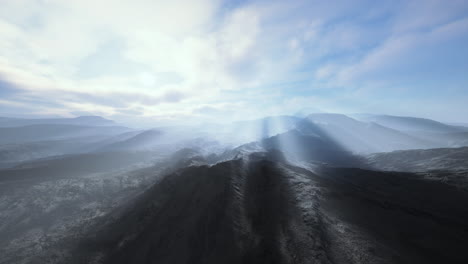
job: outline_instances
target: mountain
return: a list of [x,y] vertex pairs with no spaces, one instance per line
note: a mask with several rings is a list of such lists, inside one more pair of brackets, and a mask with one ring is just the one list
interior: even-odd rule
[[35,160],[22,163],[12,168],[0,169],[0,183],[13,182],[40,182],[44,180],[55,179],[68,179],[80,176],[91,175],[95,173],[113,172],[131,165],[143,162],[147,162],[153,158],[156,154],[151,152],[102,152],[100,153],[87,153],[61,156]]
[[440,132],[410,132],[414,136],[428,141],[433,142],[433,148],[440,147],[438,148],[449,147],[455,147],[453,148],[459,147],[468,146],[468,132],[446,132],[448,133]]
[[431,142],[407,134],[403,132],[380,125],[379,124],[362,122],[341,114],[328,114],[312,114],[299,123],[298,129],[302,131],[313,135],[326,136],[332,139],[350,152],[363,153],[389,151],[401,149],[424,148],[432,147]]
[[99,231],[88,235],[73,253],[68,263],[233,263],[337,263],[462,263],[468,259],[467,246],[468,193],[439,182],[424,181],[414,174],[377,172],[357,169],[341,169],[324,167],[316,173],[275,161],[264,159],[258,156],[245,159],[233,160],[210,166],[189,167],[163,178],[110,220],[97,225]]
[[57,156],[69,154],[86,152],[95,145],[97,141],[99,141],[100,137],[84,137],[80,138],[57,140],[41,141],[20,143],[16,143],[0,145],[0,167],[9,167],[22,162],[54,156]]
[[311,164],[316,163],[325,163],[334,166],[360,166],[360,159],[352,153],[338,144],[332,139],[324,135],[319,136],[315,135],[305,134],[297,130],[292,130],[284,133],[264,139],[259,142],[254,142],[240,146],[224,154],[224,160],[234,159],[240,157],[245,157],[255,152],[266,151],[269,153],[276,151],[280,152],[284,159],[290,162]]
[[449,125],[429,119],[424,118],[410,117],[395,116],[387,115],[373,115],[364,119],[367,121],[373,122],[387,127],[402,131],[417,132],[432,132],[443,133],[458,132],[467,131],[468,128],[459,126],[455,126]]
[[362,114],[358,115],[353,115],[362,120],[395,129],[430,143],[430,148],[457,147],[468,146],[468,127],[457,125],[450,125],[428,119],[412,117],[406,117],[383,115],[367,115]]
[[444,148],[420,150],[411,150],[397,151],[386,153],[377,153],[369,155],[367,158],[370,165],[377,169],[391,171],[405,171],[418,172],[434,170],[464,170],[468,169],[468,147],[463,147],[459,148]]
[[53,124],[70,125],[93,126],[116,126],[116,123],[114,121],[98,116],[82,116],[74,118],[63,118],[41,119],[32,119],[12,118],[0,117],[0,127],[13,127],[33,125],[42,124]]
[[144,150],[148,150],[152,149],[159,144],[162,144],[161,138],[164,133],[159,130],[145,130],[147,131],[140,132],[131,136],[131,137],[103,146],[100,150],[113,151],[117,150],[126,151]]
[[[339,114],[321,113],[319,114],[311,114],[305,118],[289,117],[285,116],[258,120],[253,121],[249,121],[225,130],[226,131],[237,134],[237,138],[243,138],[235,142],[251,142],[273,137],[295,131],[300,134],[323,139],[330,144],[339,145],[342,150],[356,154],[389,151],[404,149],[429,148],[447,146],[445,142],[433,141],[429,138],[424,138],[409,134],[374,123],[368,123],[356,120],[345,115]],[[297,138],[297,134],[290,133],[289,136],[281,136],[281,140],[287,140],[288,137]]]
[[202,129],[219,141],[234,145],[240,145],[279,134],[295,128],[296,124],[302,119],[294,116],[272,116],[258,119],[234,122],[230,124],[209,126]]
[[95,136],[106,136],[118,134],[130,130],[129,128],[116,126],[85,126],[62,124],[35,124],[37,125],[32,125],[13,127],[0,127],[0,144],[20,143],[29,142],[49,140],[56,140]]
[[336,114],[310,114],[304,118],[281,116],[224,124],[203,124],[196,126],[176,126],[139,130],[115,126],[60,124],[39,124],[0,128],[0,263],[233,263],[291,263],[358,264],[383,263],[388,264],[411,263],[468,263],[468,147],[433,148],[441,146],[456,146],[467,143],[468,131],[438,130],[430,126],[424,130],[401,130]]
[[456,126],[460,126],[468,128],[468,123],[462,123],[464,122],[458,123],[459,122],[455,123],[446,123],[449,125]]
[[423,148],[428,148],[435,144],[432,142],[423,140],[406,134],[402,132],[391,129],[372,123],[365,123],[340,114],[313,114],[304,119],[297,121],[294,128],[286,132],[275,135],[270,137],[266,137],[261,140],[242,145],[226,152],[221,156],[220,160],[227,160],[242,156],[254,152],[276,150],[283,152],[285,156],[289,161],[326,163],[335,166],[349,166],[366,167],[357,154],[361,154],[402,149]]

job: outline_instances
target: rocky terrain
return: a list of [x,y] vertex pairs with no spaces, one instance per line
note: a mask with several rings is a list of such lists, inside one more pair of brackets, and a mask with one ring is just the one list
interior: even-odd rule
[[[390,152],[364,153],[352,148],[353,144],[342,144],[346,138],[366,140],[356,132],[344,134],[336,130],[351,130],[372,133],[383,131],[392,139],[401,138],[396,144],[413,144],[412,137],[389,130],[368,128],[365,124],[334,115],[316,115],[302,120],[281,117],[273,120],[286,120],[285,126],[273,126],[266,121],[241,123],[245,127],[259,126],[263,130],[246,138],[254,138],[260,135],[260,139],[233,147],[206,136],[206,131],[193,129],[193,138],[182,134],[172,139],[166,135],[182,133],[178,130],[126,131],[116,135],[113,130],[102,139],[103,134],[92,134],[91,144],[83,144],[79,151],[71,150],[64,154],[45,154],[39,158],[22,158],[0,169],[0,263],[338,263],[468,263],[468,229],[468,152],[466,147],[399,150]],[[31,148],[18,149],[14,152],[4,152],[5,157],[26,155]],[[47,150],[47,141],[39,140],[23,144]],[[375,137],[366,142],[371,145],[376,144]],[[11,145],[4,145],[3,149],[12,149]],[[109,129],[96,128],[100,133]],[[62,138],[59,146],[68,142]]]
[[450,171],[464,170],[468,168],[468,147],[463,147],[459,148],[442,148],[421,150],[423,149],[413,150],[397,151],[385,153],[376,153],[368,156],[368,161],[371,165],[380,170],[407,171],[417,172],[435,170],[452,170]]
[[[462,263],[468,259],[468,255],[464,250],[468,245],[466,220],[468,216],[468,193],[440,182],[426,181],[416,174],[381,172],[356,169],[322,167],[315,172],[292,166],[259,154],[254,154],[244,159],[225,162],[212,166],[191,167],[165,177],[147,191],[99,232],[89,235],[76,250],[73,259],[80,255],[78,262],[127,263],[152,263],[155,259],[162,263],[398,263]],[[433,193],[441,195],[434,198]]]

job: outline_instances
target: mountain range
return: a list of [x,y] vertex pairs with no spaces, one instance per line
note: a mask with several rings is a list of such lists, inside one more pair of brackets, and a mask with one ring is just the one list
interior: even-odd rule
[[468,128],[420,118],[371,115],[352,117],[340,114],[316,113],[302,117],[280,116],[222,124],[205,124],[194,126],[157,127],[145,130],[129,128],[100,117],[86,117],[66,119],[0,119],[0,263],[337,263],[466,263],[468,242]]

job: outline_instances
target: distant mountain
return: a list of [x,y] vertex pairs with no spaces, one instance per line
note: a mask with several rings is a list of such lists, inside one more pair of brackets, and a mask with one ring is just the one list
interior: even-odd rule
[[460,123],[456,122],[458,123],[446,123],[449,125],[456,126],[460,126],[468,128],[468,123]]
[[39,141],[68,139],[81,137],[98,136],[106,136],[119,134],[130,130],[129,128],[116,126],[84,126],[64,124],[35,124],[37,125],[32,125],[13,127],[0,127],[0,144],[19,143]]
[[[154,148],[157,145],[163,143],[161,139],[163,132],[159,130],[146,130],[123,140],[112,143],[108,145],[103,146],[100,150],[112,151],[119,150],[124,151],[147,150]],[[126,134],[129,135],[131,134]]]
[[374,116],[365,117],[364,120],[372,122],[391,128],[402,131],[421,132],[434,132],[441,133],[458,132],[467,131],[468,128],[457,126],[448,125],[440,122],[429,119],[424,118],[410,117],[397,116],[385,115],[372,115]]
[[22,162],[54,156],[85,152],[101,139],[100,137],[82,137],[78,138],[58,140],[39,141],[8,144],[0,145],[0,167],[9,167]]
[[334,140],[325,134],[315,135],[304,133],[298,130],[294,129],[293,130],[254,142],[242,145],[232,150],[227,151],[220,156],[219,160],[226,160],[235,159],[248,156],[256,152],[268,152],[280,160],[284,159],[290,162],[297,163],[308,163],[306,164],[325,163],[334,166],[361,166],[360,159],[350,151],[344,148]]
[[247,155],[254,152],[265,151],[278,150],[284,153],[287,160],[294,161],[326,163],[335,166],[349,166],[366,167],[362,160],[356,154],[361,154],[377,152],[382,152],[405,149],[412,149],[431,148],[438,145],[436,143],[426,140],[392,129],[373,123],[365,123],[340,114],[312,114],[306,118],[295,122],[295,128],[273,136],[266,137],[261,140],[245,144],[233,149],[227,151],[220,156],[220,160],[227,160]]
[[313,135],[326,136],[333,140],[343,148],[352,152],[363,153],[389,151],[401,149],[408,149],[433,147],[431,142],[407,134],[403,132],[374,123],[368,123],[362,122],[341,114],[336,114],[324,113],[322,114],[311,114],[298,124],[298,129],[304,133]]
[[115,171],[131,165],[143,162],[147,162],[153,158],[154,153],[148,152],[102,152],[100,153],[89,153],[69,155],[37,160],[23,163],[12,168],[0,169],[0,183],[11,181],[19,181],[24,180],[39,181],[52,178],[64,178],[73,177],[79,175],[89,175],[94,173]]
[[408,132],[422,139],[430,141],[435,143],[433,147],[451,147],[455,148],[459,147],[468,146],[468,131],[466,132],[450,132],[446,133],[434,132]]
[[320,162],[329,164],[333,166],[359,166],[359,158],[350,151],[338,143],[332,138],[325,134],[319,135],[310,135],[297,130],[294,130],[262,140],[261,145],[267,150],[272,150],[274,149],[282,151],[287,159],[310,162]]
[[383,115],[371,115],[366,117],[361,116],[361,120],[365,120],[398,130],[425,141],[431,142],[431,148],[456,147],[468,146],[468,127],[451,125],[424,118],[406,117]]
[[114,126],[117,124],[113,121],[99,116],[81,116],[74,118],[63,118],[41,119],[32,119],[12,118],[0,117],[0,127],[12,127],[32,125],[43,124],[56,124],[71,125],[94,126]]
[[273,136],[295,128],[296,124],[302,119],[297,117],[284,115],[286,116],[272,116],[258,119],[238,121],[224,124],[204,124],[203,126],[197,127],[195,131],[191,131],[191,133],[201,132],[195,137],[210,137],[224,144],[234,147]]
[[390,151],[402,149],[429,148],[447,146],[444,143],[434,142],[429,139],[423,138],[413,135],[372,122],[362,122],[342,114],[322,113],[315,113],[303,118],[288,116],[279,116],[247,121],[241,121],[217,129],[213,128],[217,133],[216,136],[225,135],[221,140],[225,139],[244,144],[248,142],[257,141],[285,133],[292,130],[296,130],[305,135],[313,135],[331,140],[338,144],[344,149],[350,152],[359,153],[364,153]]

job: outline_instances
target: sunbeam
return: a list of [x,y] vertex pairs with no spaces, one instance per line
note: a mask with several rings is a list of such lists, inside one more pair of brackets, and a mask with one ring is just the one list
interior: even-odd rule
[[159,264],[417,264],[468,263],[468,0],[355,0],[351,1],[329,0],[235,0],[0,0],[0,264],[86,264]]

